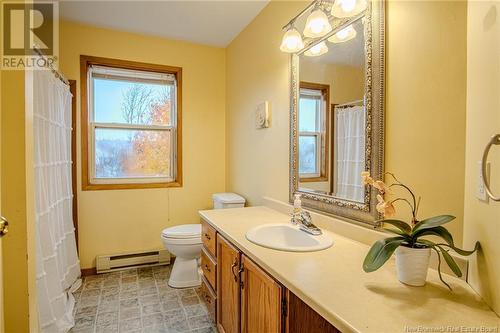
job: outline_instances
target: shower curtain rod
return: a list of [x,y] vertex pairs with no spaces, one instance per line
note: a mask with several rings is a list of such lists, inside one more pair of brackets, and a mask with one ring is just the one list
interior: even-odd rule
[[357,100],[346,103],[336,105],[336,107],[345,107],[354,106],[359,103],[363,103],[363,100],[361,99],[359,100]]
[[[69,81],[66,79],[64,75],[52,66],[49,62],[50,61],[46,61],[44,62],[48,65],[47,66],[56,77],[57,78],[67,85],[69,85]],[[34,44],[33,49],[37,55],[38,55],[44,59],[47,60],[47,58],[43,53],[40,48],[36,45],[35,46]]]

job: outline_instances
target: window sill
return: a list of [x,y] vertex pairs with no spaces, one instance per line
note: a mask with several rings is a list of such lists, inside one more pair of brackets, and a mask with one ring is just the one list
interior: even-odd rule
[[299,182],[304,182],[302,183],[309,182],[317,182],[328,181],[328,177],[310,177],[306,178],[301,178],[300,177]]
[[161,183],[142,183],[108,184],[82,184],[82,191],[108,190],[113,190],[136,189],[142,189],[161,188],[182,187],[182,182],[163,182]]

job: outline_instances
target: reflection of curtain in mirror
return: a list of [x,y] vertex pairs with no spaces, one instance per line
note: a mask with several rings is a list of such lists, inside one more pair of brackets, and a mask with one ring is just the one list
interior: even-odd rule
[[359,202],[363,202],[364,192],[364,187],[361,180],[361,172],[364,171],[365,149],[365,113],[364,106],[351,106],[353,107],[336,108],[335,112],[336,134],[336,172],[337,176],[336,183],[336,197]]

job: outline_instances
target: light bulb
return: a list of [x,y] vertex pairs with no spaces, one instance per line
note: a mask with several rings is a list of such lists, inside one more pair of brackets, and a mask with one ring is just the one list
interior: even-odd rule
[[357,33],[355,29],[354,29],[352,25],[349,25],[336,33],[327,40],[333,43],[340,43],[345,42],[352,39],[356,37]]
[[304,46],[304,44],[302,38],[300,34],[295,28],[292,28],[287,31],[283,37],[280,49],[283,52],[290,53],[294,53],[300,51]]
[[331,9],[331,15],[340,18],[351,17],[356,15],[364,11],[367,7],[367,0],[335,0],[335,1]]
[[356,0],[344,0],[340,2],[340,5],[343,11],[346,12],[352,12],[355,8],[356,4]]
[[315,38],[323,36],[332,30],[332,28],[326,15],[322,10],[316,9],[308,16],[305,27],[304,32],[303,32],[306,37]]
[[307,56],[319,56],[324,54],[328,52],[328,48],[324,41],[321,42],[315,45],[309,49],[304,53]]

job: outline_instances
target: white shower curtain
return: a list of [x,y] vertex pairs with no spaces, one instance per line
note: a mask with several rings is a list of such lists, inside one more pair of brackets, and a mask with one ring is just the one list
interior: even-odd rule
[[340,108],[336,108],[336,176],[336,196],[348,200],[362,202],[364,198],[364,187],[361,180],[361,172],[364,171],[365,163],[365,111],[364,106],[352,106],[354,107]]
[[49,70],[35,70],[33,74],[34,149],[35,171],[36,237],[37,247],[37,284],[40,331],[53,333],[66,332],[74,325],[73,310],[75,301],[71,291],[81,285],[79,260],[77,255],[74,229],[72,217],[71,148],[71,95],[68,86],[58,79]]

